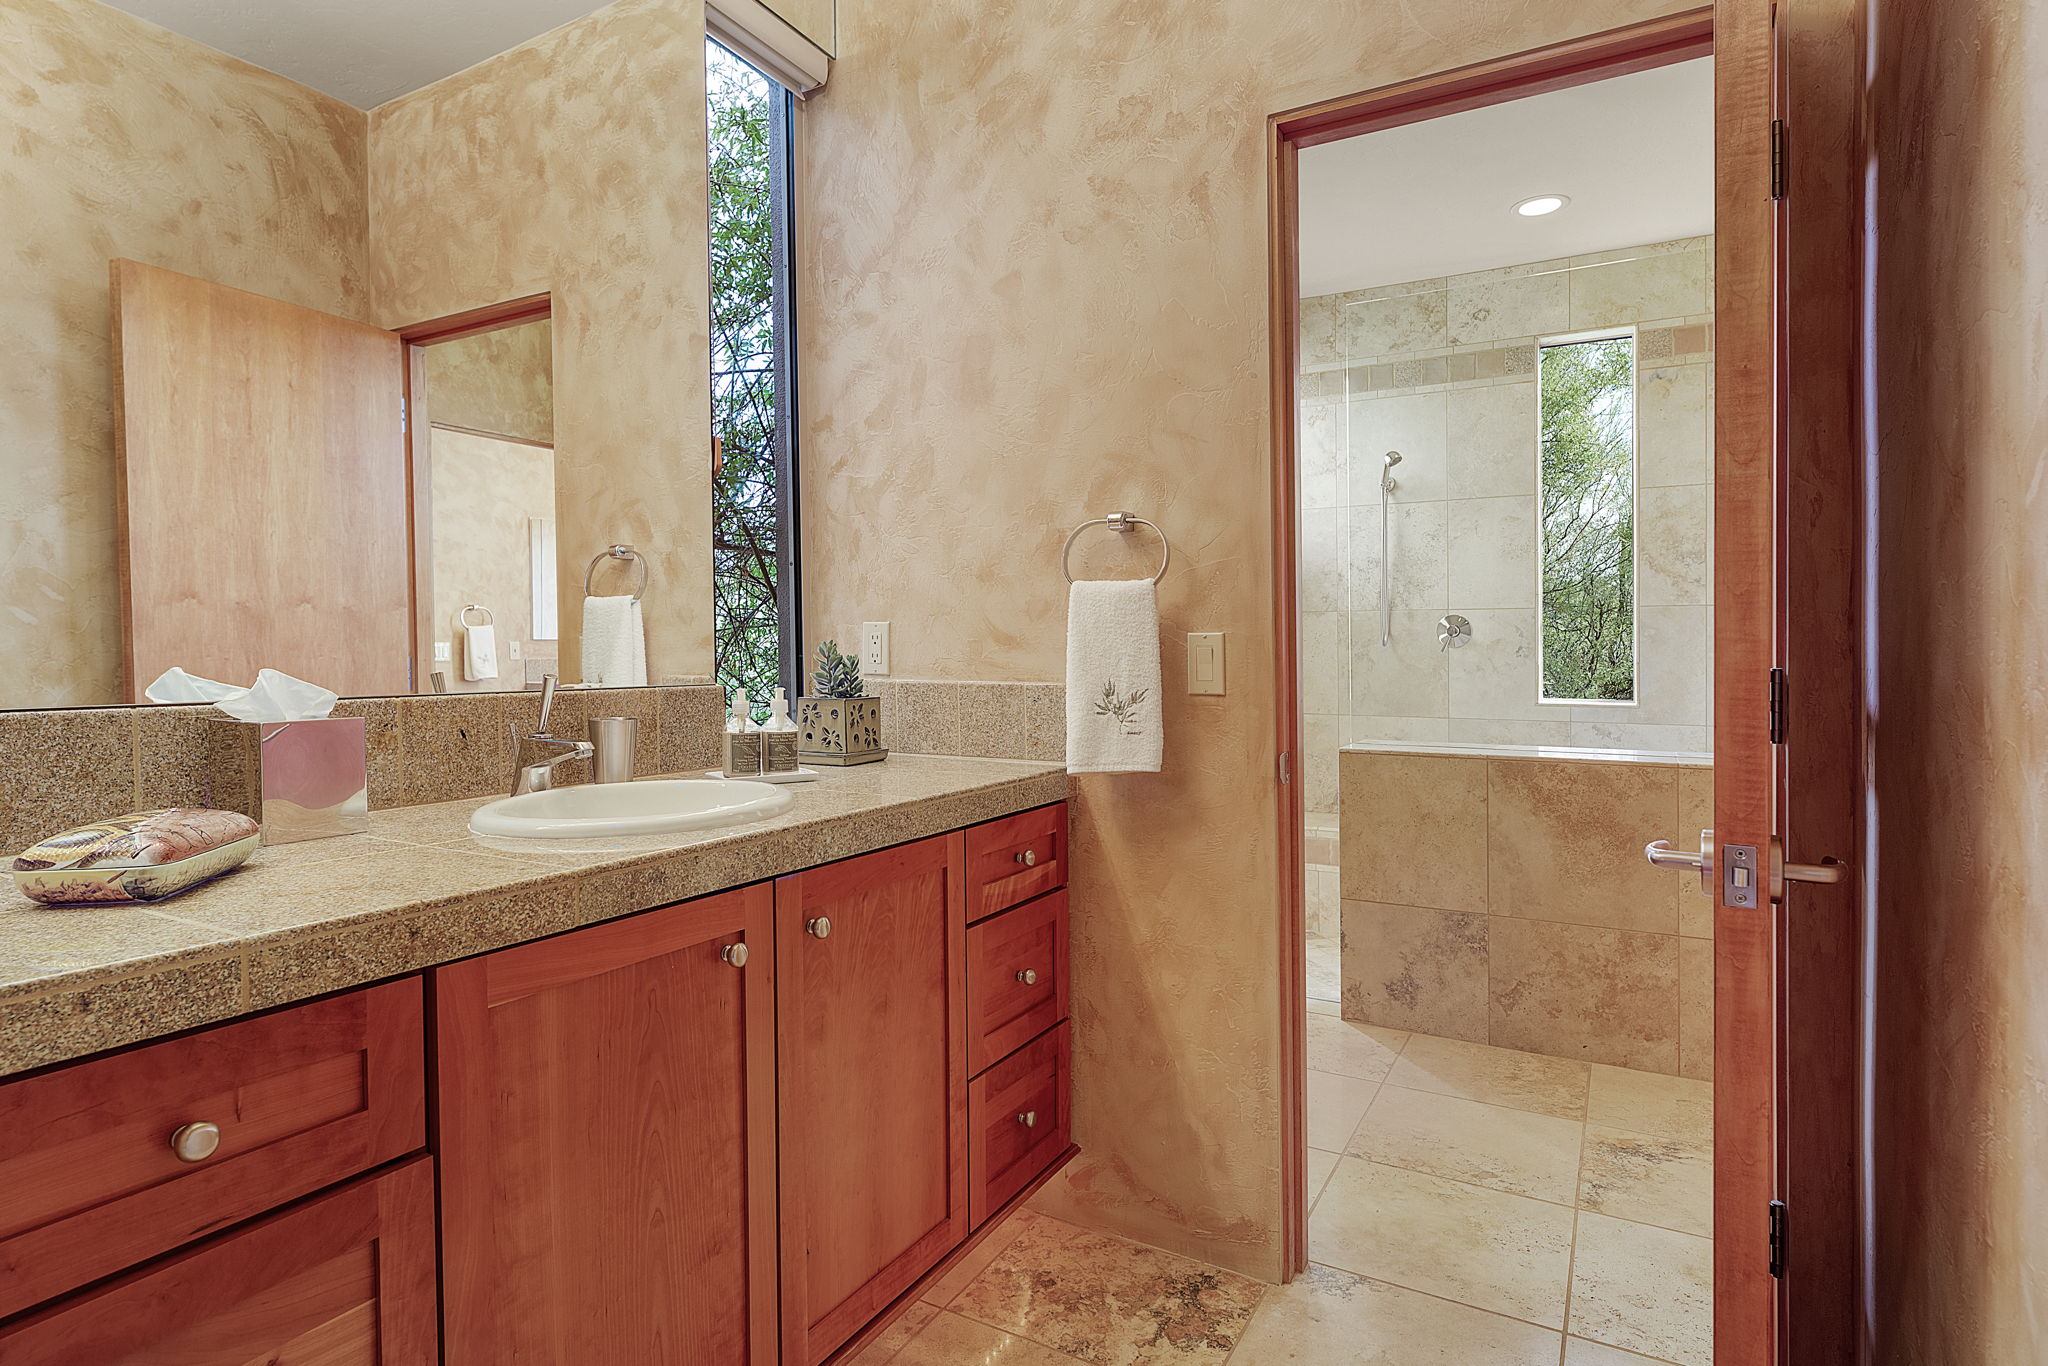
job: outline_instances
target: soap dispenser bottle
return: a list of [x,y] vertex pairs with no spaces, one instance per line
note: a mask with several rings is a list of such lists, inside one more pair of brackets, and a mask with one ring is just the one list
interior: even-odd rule
[[724,776],[737,778],[758,777],[762,770],[762,735],[751,720],[749,699],[744,688],[734,691],[724,737]]
[[762,772],[770,774],[794,774],[798,768],[797,744],[798,728],[790,716],[785,689],[779,686],[774,690],[770,718],[762,727]]

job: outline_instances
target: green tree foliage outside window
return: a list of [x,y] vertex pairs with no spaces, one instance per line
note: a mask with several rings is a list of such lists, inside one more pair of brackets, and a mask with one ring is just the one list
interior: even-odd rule
[[1547,700],[1632,701],[1635,696],[1634,621],[1634,343],[1630,336],[1550,345],[1541,349],[1539,367],[1540,406],[1541,638],[1543,696]]
[[711,315],[711,386],[714,432],[721,444],[723,461],[712,488],[715,681],[727,691],[743,686],[754,699],[766,698],[777,684],[781,670],[777,587],[780,564],[776,457],[777,387],[775,339],[771,102],[778,92],[758,71],[715,42],[707,41]]

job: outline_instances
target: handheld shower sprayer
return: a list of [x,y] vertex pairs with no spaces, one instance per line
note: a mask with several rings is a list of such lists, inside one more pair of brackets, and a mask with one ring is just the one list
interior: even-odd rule
[[1391,644],[1391,620],[1390,513],[1391,497],[1397,483],[1391,471],[1403,460],[1398,451],[1387,451],[1384,458],[1381,486],[1382,496],[1382,537],[1380,561],[1380,591],[1381,645],[1385,647]]

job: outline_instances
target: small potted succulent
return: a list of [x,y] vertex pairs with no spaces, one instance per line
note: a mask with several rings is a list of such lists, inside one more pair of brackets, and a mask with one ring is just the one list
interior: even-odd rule
[[814,693],[799,698],[798,729],[798,753],[801,763],[848,766],[883,760],[889,752],[880,745],[881,699],[867,695],[857,659],[840,651],[835,640],[821,642],[812,681]]

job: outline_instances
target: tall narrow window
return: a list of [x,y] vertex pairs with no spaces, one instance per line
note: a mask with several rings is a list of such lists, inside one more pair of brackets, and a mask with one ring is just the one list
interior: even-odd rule
[[1634,338],[1629,335],[1546,344],[1539,349],[1540,436],[1540,569],[1542,697],[1551,701],[1630,702],[1636,697],[1634,607]]
[[798,599],[792,311],[789,281],[789,92],[720,44],[707,39],[711,375],[713,429],[717,444],[712,492],[715,681],[726,690],[742,687],[757,700],[782,684],[794,699],[801,652]]

